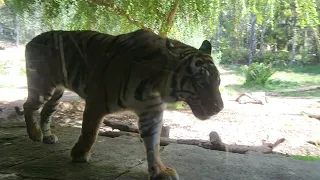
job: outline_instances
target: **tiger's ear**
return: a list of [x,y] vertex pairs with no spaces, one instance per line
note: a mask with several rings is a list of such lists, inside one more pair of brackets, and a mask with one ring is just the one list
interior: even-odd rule
[[211,54],[212,48],[211,44],[208,40],[204,40],[200,48],[198,49],[201,51],[208,54]]
[[171,43],[169,39],[167,37],[166,42],[166,47],[170,54],[172,54],[172,55],[177,57],[178,56],[180,55],[178,54],[180,53],[176,52],[176,50],[175,46]]

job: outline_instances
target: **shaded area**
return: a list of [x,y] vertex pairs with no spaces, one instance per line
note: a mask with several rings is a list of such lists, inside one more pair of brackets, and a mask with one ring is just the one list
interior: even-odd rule
[[[6,129],[0,128],[0,179],[29,179],[42,179],[63,180],[72,179],[89,180],[104,179],[129,180],[147,179],[145,155],[143,146],[138,138],[108,138],[99,136],[93,150],[92,159],[91,163],[72,163],[69,154],[70,149],[80,133],[80,129],[56,126],[53,130],[58,136],[59,140],[57,144],[51,145],[31,142],[26,135],[25,128],[20,128]],[[275,155],[266,155],[255,153],[251,153],[243,155],[208,150],[194,146],[171,144],[162,149],[162,156],[165,163],[169,166],[176,168],[182,180],[188,180],[199,179],[203,180],[220,179],[291,179],[306,179],[315,180],[320,178],[320,161],[307,162],[279,156]]]
[[[72,163],[69,154],[70,149],[77,139],[81,129],[60,127],[52,129],[59,136],[59,143],[51,145],[39,143],[35,143],[29,140],[27,136],[24,128],[6,129],[0,129],[0,140],[2,140],[0,154],[0,174],[16,174],[25,179],[30,178],[39,179],[37,178],[50,179],[117,179],[125,172],[142,163],[144,159],[143,145],[136,139],[117,138],[113,139],[99,138],[95,145],[91,163]],[[135,173],[137,177],[127,176],[122,179],[140,179],[136,177],[146,178],[146,173],[142,171]],[[127,149],[124,151],[118,150],[120,149]]]

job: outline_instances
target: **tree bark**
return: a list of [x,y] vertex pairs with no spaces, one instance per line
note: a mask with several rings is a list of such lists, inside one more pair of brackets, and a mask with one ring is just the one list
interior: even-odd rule
[[[267,143],[264,141],[262,141],[262,145],[258,146],[235,145],[230,145],[223,143],[219,136],[216,132],[212,131],[209,135],[210,141],[199,140],[193,139],[172,139],[164,137],[160,137],[160,144],[161,146],[165,146],[172,143],[179,144],[193,145],[201,147],[207,149],[223,151],[244,154],[250,151],[264,153],[272,153],[273,149],[285,140],[286,139],[282,138],[278,140],[274,143]],[[118,137],[123,135],[124,136],[136,137],[140,138],[140,135],[136,133],[126,132],[121,132],[107,131],[105,132],[99,132],[100,137],[101,136],[105,136],[113,138]]]
[[178,8],[180,0],[175,0],[172,10],[168,13],[166,20],[164,24],[161,25],[164,27],[161,27],[161,32],[158,34],[165,37],[172,27],[173,23],[173,20]]
[[320,140],[318,141],[308,141],[306,142],[315,146],[320,146]]
[[219,26],[216,26],[215,33],[215,38],[214,47],[216,54],[218,52],[219,48],[219,37],[220,39],[219,30]]
[[[108,120],[104,120],[105,121],[103,123],[107,126],[111,127],[113,129],[117,129],[121,131],[136,133],[139,133],[139,131],[137,127],[133,125],[129,125],[121,123]],[[161,133],[161,137],[166,137],[168,138],[170,134],[170,127],[168,126],[162,126]],[[16,109],[15,109],[17,113],[18,113]]]
[[255,30],[256,20],[256,16],[253,14],[251,14],[251,23],[250,21],[251,26],[250,39],[249,57],[248,64],[250,65],[252,62],[255,50],[254,52],[254,50],[255,46],[254,48],[255,44],[254,46],[255,40]]
[[19,44],[19,40],[20,42],[19,38],[20,34],[19,33],[19,23],[18,16],[15,12],[15,21],[14,19],[15,24],[15,28],[16,38],[15,37],[16,43],[15,41],[17,47]]
[[260,53],[261,55],[264,51],[264,38],[267,26],[264,22],[262,25],[262,29],[260,39]]
[[[236,14],[235,16],[236,10],[236,5],[238,4],[234,3],[233,7],[233,11],[231,12],[234,12],[232,16],[234,17],[232,17],[233,19],[233,23],[234,27],[233,32],[233,48],[236,49],[238,48],[238,42],[237,33],[238,29],[237,29]],[[237,63],[238,65],[238,62]]]
[[292,51],[290,60],[289,64],[293,64],[294,62],[295,57],[296,43],[297,29],[295,26],[293,29],[292,47]]
[[308,41],[307,43],[308,35],[308,28],[305,28],[304,31],[303,45],[303,47],[305,50],[308,46]]
[[316,120],[320,120],[320,115],[308,115],[308,117],[318,119]]
[[260,104],[264,105],[264,104],[268,103],[267,99],[265,95],[259,95],[261,96],[256,95],[252,95],[248,93],[242,93],[235,101],[239,102],[241,104],[249,104],[247,103],[254,104]]
[[139,133],[139,132],[138,128],[132,125],[128,125],[120,123],[107,120],[103,120],[105,121],[103,123],[107,126],[111,127],[113,129],[117,129],[121,131],[130,132]]
[[317,59],[319,63],[320,61],[320,36],[319,34],[320,28],[318,32],[318,29],[314,27],[313,29],[312,27],[312,32],[313,32],[316,44],[316,54],[318,58],[319,59]]

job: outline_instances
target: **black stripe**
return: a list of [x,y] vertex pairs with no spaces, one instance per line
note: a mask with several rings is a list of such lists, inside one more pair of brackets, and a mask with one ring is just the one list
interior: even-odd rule
[[190,79],[188,76],[184,76],[180,82],[180,87],[182,90],[187,81],[191,80]]
[[142,122],[146,122],[144,123],[140,123],[140,128],[139,126],[140,134],[141,138],[148,137],[148,136],[152,136],[159,133],[159,134],[162,133],[157,130],[159,130],[158,127],[160,122],[161,124],[162,120],[163,119],[156,121],[151,120],[153,119],[141,119],[138,121]]
[[92,47],[90,46],[92,42],[93,41],[97,39],[96,37],[102,34],[95,32],[92,33],[86,35],[90,36],[88,37],[87,38],[87,42],[86,43],[88,47]]
[[160,49],[158,49],[154,51],[140,57],[139,60],[135,60],[135,61],[140,62],[142,60],[152,60],[158,56],[159,56],[160,52]]
[[172,77],[172,81],[171,86],[172,89],[176,90],[177,88],[178,83],[177,76],[182,68],[187,64],[188,64],[188,60],[185,60],[175,69],[174,74]]
[[79,90],[79,89],[81,82],[81,78],[82,74],[79,62],[73,64],[75,64],[74,68],[72,68],[72,71],[68,71],[73,73],[69,76],[68,77],[70,78],[68,78],[70,82],[69,81],[70,88],[74,89],[75,90]]
[[145,109],[149,109],[157,107],[163,105],[162,101],[161,103],[156,104],[147,106]]
[[152,112],[143,112],[138,115],[140,117],[146,116],[150,113]]
[[122,97],[121,98],[121,94],[122,86],[120,82],[120,87],[119,88],[117,102],[118,106],[122,108],[126,108],[125,104],[124,106],[124,101]]
[[137,100],[142,101],[143,99],[143,93],[145,89],[145,87],[148,83],[148,80],[146,79],[144,80],[142,80],[139,84],[135,91],[134,95],[136,99]]
[[127,74],[128,74],[126,79],[124,83],[125,83],[125,87],[123,91],[122,92],[123,98],[126,99],[126,93],[128,89],[128,85],[131,77],[132,65],[132,63],[130,63],[128,69]]

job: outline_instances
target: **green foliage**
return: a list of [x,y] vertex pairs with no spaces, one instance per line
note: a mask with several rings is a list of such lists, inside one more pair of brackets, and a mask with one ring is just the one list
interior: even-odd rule
[[170,103],[166,104],[166,108],[172,110],[176,110],[185,108],[186,104],[183,102],[178,102],[176,103]]
[[[254,92],[258,91],[271,92],[280,92],[288,89],[292,89],[311,86],[318,85],[320,84],[320,65],[308,65],[303,67],[301,66],[293,65],[278,67],[274,68],[277,70],[270,78],[267,82],[263,84],[249,83],[245,83],[245,78],[242,74],[242,69],[238,66],[228,65],[221,66],[231,72],[230,73],[231,78],[235,83],[224,86],[232,91],[239,92]],[[320,90],[311,90],[313,91],[297,92],[291,92],[281,93],[282,96],[295,97],[316,98],[320,97]]]
[[[38,11],[47,27],[52,28],[58,27],[66,29],[73,28],[98,29],[113,28],[117,27],[118,30],[123,30],[130,31],[139,28],[150,29],[156,33],[169,32],[171,27],[170,19],[169,15],[175,7],[175,1],[169,0],[158,1],[148,0],[137,1],[129,0],[116,0],[112,1],[98,0],[77,0],[56,0],[52,1],[20,0],[8,0],[15,11],[20,13],[25,12],[35,15]],[[183,24],[199,25],[208,22],[214,21],[214,16],[210,16],[222,3],[218,1],[218,5],[209,0],[204,0],[202,1],[179,1],[176,13],[173,14],[172,19],[178,18],[183,19]]]
[[278,65],[284,65],[284,66],[288,64],[290,60],[291,53],[287,51],[279,51],[277,52],[266,52],[260,55],[257,55],[255,59],[254,58],[254,62],[269,64]]
[[290,156],[295,159],[306,161],[320,161],[320,156],[309,156],[295,155]]
[[241,66],[241,69],[245,77],[247,83],[253,82],[259,84],[264,84],[275,72],[271,65],[266,65],[263,63],[253,63],[248,66],[246,65]]
[[[53,29],[70,30],[87,29],[94,30],[115,35],[132,31],[140,28],[149,29],[156,33],[180,40],[195,47],[199,46],[203,39],[208,39],[215,44],[215,52],[222,52],[214,55],[215,61],[224,64],[231,64],[246,63],[248,59],[248,42],[253,42],[250,35],[250,20],[249,15],[255,15],[257,19],[256,34],[254,46],[264,44],[265,51],[271,47],[276,51],[291,51],[292,43],[293,29],[297,27],[296,40],[296,53],[295,60],[304,63],[314,62],[319,63],[320,50],[319,27],[319,13],[317,8],[320,7],[320,1],[309,0],[303,1],[279,0],[226,0],[222,1],[216,0],[191,1],[173,0],[165,0],[161,1],[145,0],[138,1],[130,0],[115,0],[111,1],[105,0],[56,0],[50,1],[28,0],[6,0],[6,5],[0,8],[0,26],[2,25],[10,30],[9,35],[14,42],[16,33],[22,43],[42,32]],[[258,53],[256,62],[263,62],[276,64],[287,64],[289,59],[285,57],[291,52],[281,52],[275,55],[270,54],[264,54],[260,58]],[[259,42],[262,33],[264,43]],[[318,54],[313,57],[309,54]]]
[[[290,62],[291,52],[285,51],[269,52],[269,51],[259,55],[257,55],[254,60],[254,62],[264,63],[267,64],[271,64],[274,66],[288,66],[289,62]],[[309,53],[310,52],[306,49],[301,49],[299,54],[296,54],[294,60],[295,58],[295,63],[299,65],[304,65],[310,63],[316,63],[317,61],[317,57]]]
[[221,51],[221,64],[232,64],[236,63],[236,64],[240,63],[244,63],[248,61],[249,53],[247,49],[242,48],[236,49],[230,48],[226,48]]

